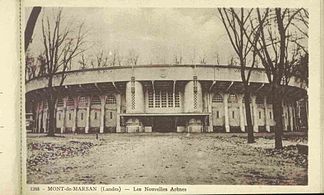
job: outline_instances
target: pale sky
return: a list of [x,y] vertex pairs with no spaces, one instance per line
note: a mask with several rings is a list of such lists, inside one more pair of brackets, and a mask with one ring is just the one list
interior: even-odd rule
[[[63,25],[77,25],[84,21],[84,27],[91,31],[87,39],[90,49],[87,50],[86,55],[92,57],[99,51],[104,50],[108,55],[112,50],[117,50],[123,55],[127,55],[133,48],[139,55],[139,64],[174,63],[174,55],[183,55],[183,63],[199,62],[199,58],[203,56],[207,56],[207,63],[212,64],[216,64],[216,58],[217,52],[220,57],[220,62],[226,64],[234,54],[221,21],[218,17],[218,13],[217,9],[197,8],[192,9],[188,8],[63,8]],[[43,50],[41,28],[41,20],[43,16],[49,15],[54,16],[58,9],[50,8],[43,8],[37,22],[33,37],[33,41],[29,48],[31,53],[38,54]],[[26,21],[30,13],[31,8],[26,8]]]

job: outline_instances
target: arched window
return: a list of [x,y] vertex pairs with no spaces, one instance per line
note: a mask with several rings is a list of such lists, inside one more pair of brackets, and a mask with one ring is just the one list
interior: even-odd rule
[[85,96],[81,96],[79,99],[79,107],[86,107],[87,105],[87,98]]
[[74,106],[74,102],[73,98],[69,97],[68,96],[67,105],[68,106]]
[[57,107],[63,107],[64,105],[64,103],[62,99],[60,99],[62,98],[58,99],[57,103]]
[[116,104],[116,99],[114,95],[110,95],[108,96],[107,96],[106,100],[106,104]]
[[100,105],[101,103],[100,98],[98,96],[94,96],[91,101],[91,105]]
[[264,100],[262,96],[257,96],[256,99],[256,104],[263,104],[264,102]]
[[235,94],[230,94],[228,100],[229,103],[237,103],[238,102],[237,97]]
[[223,98],[222,95],[218,94],[215,94],[213,97],[212,102],[215,103],[223,102]]

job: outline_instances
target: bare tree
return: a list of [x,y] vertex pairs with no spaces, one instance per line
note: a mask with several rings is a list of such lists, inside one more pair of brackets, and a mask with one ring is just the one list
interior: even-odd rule
[[[55,103],[59,94],[54,89],[55,86],[62,86],[66,77],[66,72],[71,68],[71,64],[75,57],[79,55],[84,52],[84,46],[86,35],[83,31],[83,23],[76,29],[72,29],[71,26],[66,25],[66,26],[62,28],[62,9],[60,9],[54,20],[54,22],[50,22],[50,18],[46,16],[46,20],[42,19],[42,32],[44,51],[44,55],[41,74],[46,78],[48,82],[46,90],[46,96],[48,103],[48,136],[54,136],[56,127],[55,116]],[[57,79],[60,83],[53,83]]]
[[136,66],[138,62],[139,56],[139,54],[133,49],[131,50],[129,50],[129,55],[128,53],[127,60],[128,64],[133,65],[131,66]]
[[[300,49],[292,49],[292,43],[299,44],[298,48],[301,48],[301,44],[296,41],[301,39],[297,37],[297,33],[291,33],[291,28],[298,22],[301,12],[303,12],[308,16],[307,10],[301,9],[287,9],[278,8],[272,9],[269,8],[265,9],[256,9],[256,20],[252,21],[251,22],[252,27],[258,28],[260,33],[253,35],[260,37],[255,45],[254,40],[245,30],[244,33],[253,46],[261,62],[265,69],[271,89],[274,118],[276,123],[275,134],[275,149],[282,149],[283,119],[283,110],[282,103],[285,96],[285,85],[288,85],[289,81],[289,72],[296,63],[296,53]],[[307,21],[307,18],[302,19]],[[306,37],[304,33],[303,37]]]
[[174,55],[174,63],[177,64],[182,64],[183,58],[183,56],[181,55]]
[[87,60],[82,52],[81,58],[78,62],[80,65],[80,69],[83,70],[87,68]]
[[[218,11],[221,17],[222,23],[223,23],[232,46],[236,54],[239,59],[240,72],[243,85],[245,104],[246,119],[247,121],[248,143],[255,143],[254,138],[252,122],[250,103],[251,95],[251,91],[249,83],[250,78],[253,68],[255,65],[256,53],[253,48],[253,44],[255,44],[258,39],[258,35],[257,28],[251,28],[249,21],[250,17],[252,13],[253,9],[245,9],[243,8],[239,9],[229,8],[231,9],[222,8],[218,8]],[[253,39],[250,43],[244,34],[248,28],[250,32],[248,36],[249,40],[254,35]],[[230,64],[235,66],[234,58],[232,56]],[[250,63],[249,61],[250,67],[249,69],[247,65],[249,56],[252,59]]]

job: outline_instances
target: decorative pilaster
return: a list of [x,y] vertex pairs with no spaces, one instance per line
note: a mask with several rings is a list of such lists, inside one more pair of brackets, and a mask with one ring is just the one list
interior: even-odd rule
[[209,121],[209,132],[213,132],[213,121],[212,116],[213,118],[212,111],[212,94],[210,93],[208,93],[208,105]]
[[239,105],[240,121],[240,127],[242,132],[245,132],[245,121],[244,117],[243,104],[243,99],[244,95],[239,95],[238,97]]
[[117,115],[116,120],[116,132],[119,133],[121,132],[120,121],[121,105],[121,96],[120,94],[116,94],[116,102],[117,110],[116,117]]
[[78,101],[79,97],[75,97],[74,100],[74,106],[73,121],[72,132],[75,133],[77,126],[77,115],[78,105]]
[[87,134],[89,132],[90,122],[90,110],[91,98],[89,95],[87,98],[88,101],[87,102],[86,117],[86,122],[85,133]]
[[293,131],[294,127],[294,126],[293,122],[294,124],[293,119],[293,112],[292,105],[288,105],[289,117],[290,125],[290,129],[291,127],[290,131]]
[[225,122],[225,130],[226,132],[230,132],[229,120],[228,115],[228,96],[229,96],[228,94],[224,94],[223,97],[224,110]]
[[257,115],[258,117],[257,111],[256,96],[251,96],[252,103],[253,117],[253,130],[254,132],[258,132],[258,120]]
[[62,121],[61,133],[62,135],[65,131],[66,119],[66,112],[67,102],[68,98],[63,98],[63,106],[62,115],[62,119],[63,123]]
[[106,96],[100,96],[101,104],[101,111],[100,118],[101,116],[100,121],[100,133],[104,133],[105,121],[105,108]]
[[270,128],[269,121],[270,116],[267,115],[269,115],[267,103],[267,96],[264,96],[264,113],[265,127],[267,132],[270,132]]

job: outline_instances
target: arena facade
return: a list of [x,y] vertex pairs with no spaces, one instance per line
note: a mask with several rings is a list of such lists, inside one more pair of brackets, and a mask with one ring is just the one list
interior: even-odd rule
[[[60,96],[55,105],[56,119],[56,133],[83,133],[136,132],[246,132],[245,110],[243,94],[243,87],[240,74],[240,67],[234,66],[206,65],[151,65],[124,66],[68,71],[63,86],[58,87],[62,76],[59,72],[54,79],[55,90]],[[250,85],[252,90],[251,105],[253,128],[254,132],[272,132],[275,124],[273,117],[272,102],[267,76],[262,68],[253,68],[250,81]],[[33,132],[46,134],[48,121],[46,93],[47,79],[43,77],[38,77],[26,82],[26,114],[32,116],[34,122],[31,128]],[[283,88],[288,94],[283,104],[284,131],[298,131],[302,129],[301,124],[307,114],[307,104],[303,103],[307,97],[307,92],[305,84],[292,78],[289,85]]]

